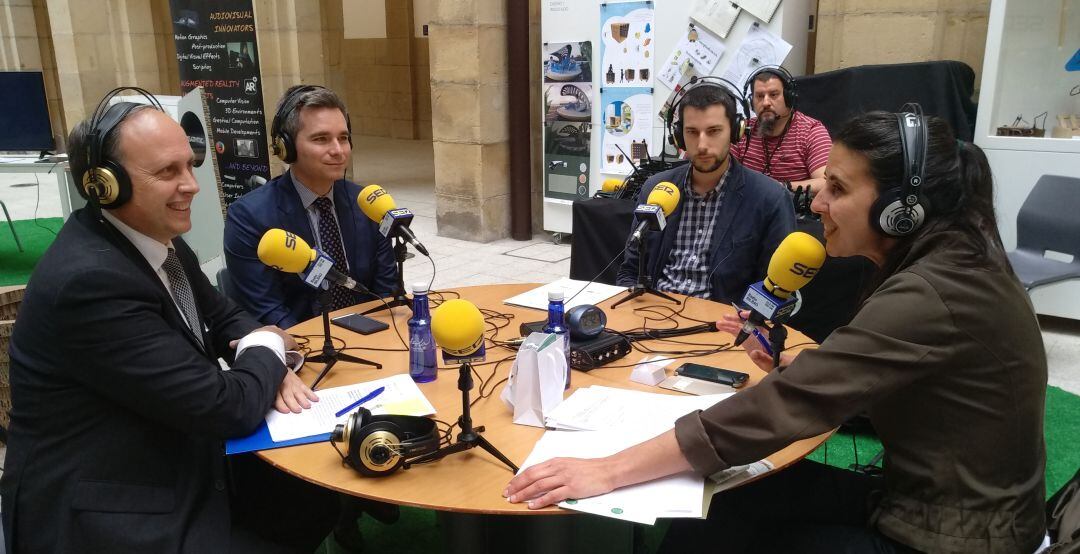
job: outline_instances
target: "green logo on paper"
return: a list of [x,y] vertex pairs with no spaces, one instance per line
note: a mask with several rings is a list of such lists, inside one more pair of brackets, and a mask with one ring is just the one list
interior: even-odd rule
[[616,515],[621,515],[623,512],[624,511],[620,508],[615,508],[611,509],[611,512]]
[[573,505],[577,503],[578,501],[574,499],[567,499],[565,502],[570,505]]

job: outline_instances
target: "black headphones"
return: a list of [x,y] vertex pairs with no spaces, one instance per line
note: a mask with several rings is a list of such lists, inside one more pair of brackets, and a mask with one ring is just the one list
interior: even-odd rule
[[[290,88],[279,107],[271,124],[272,151],[275,156],[285,163],[290,164],[295,163],[297,154],[294,138],[289,135],[282,127],[291,113],[298,108],[299,99],[304,93],[327,88],[317,85],[298,85]],[[351,147],[352,141],[351,120],[348,113],[343,111],[349,135],[349,142]]]
[[391,474],[406,461],[437,450],[442,440],[434,420],[423,417],[396,415],[375,416],[366,408],[360,407],[357,411],[349,415],[345,423],[336,425],[330,439],[333,446],[337,449],[336,443],[346,443],[347,451],[342,457],[344,463],[366,477],[379,477]]
[[122,92],[129,90],[136,92],[148,100],[149,105],[161,111],[165,111],[159,101],[150,92],[138,87],[118,87],[108,92],[99,103],[92,114],[89,129],[86,136],[87,150],[87,167],[81,177],[75,176],[76,180],[82,184],[76,189],[84,199],[102,208],[110,209],[120,207],[132,197],[132,185],[129,176],[121,165],[114,160],[106,158],[103,153],[105,141],[132,111],[143,104],[131,102],[120,102],[110,106],[108,102]]
[[[738,87],[726,79],[712,76],[701,77],[693,76],[685,87],[681,88],[674,96],[667,118],[669,133],[669,142],[681,150],[686,150],[683,132],[683,123],[680,111],[680,106],[688,93],[693,90],[700,87],[714,87],[730,97],[736,108],[736,114],[728,114],[731,131],[731,144],[737,143],[742,137],[745,131],[746,123],[746,115],[750,114],[750,109],[744,97],[740,96]],[[742,113],[737,112],[741,106]]]
[[926,120],[920,105],[916,103],[908,103],[901,107],[901,113],[895,113],[898,125],[904,161],[904,178],[898,186],[893,186],[881,192],[870,211],[871,226],[886,235],[900,237],[912,234],[924,224],[928,206],[921,196],[921,191],[924,180],[928,145],[928,132]]
[[777,65],[767,65],[761,67],[753,72],[746,81],[743,88],[743,95],[752,106],[753,86],[754,82],[760,75],[765,74],[773,75],[781,80],[783,88],[783,98],[788,109],[794,112],[797,104],[798,96],[793,76],[784,67]]

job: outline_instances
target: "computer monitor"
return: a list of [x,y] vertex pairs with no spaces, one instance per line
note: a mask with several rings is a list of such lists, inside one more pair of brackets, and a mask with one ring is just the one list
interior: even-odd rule
[[0,130],[0,151],[40,151],[53,150],[56,146],[51,126],[43,75],[41,71],[1,71],[0,76]]

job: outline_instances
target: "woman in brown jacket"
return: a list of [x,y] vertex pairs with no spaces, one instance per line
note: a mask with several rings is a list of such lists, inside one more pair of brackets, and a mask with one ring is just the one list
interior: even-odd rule
[[[830,256],[868,256],[879,268],[879,277],[851,323],[834,331],[817,349],[804,351],[754,386],[704,411],[684,415],[670,432],[601,460],[559,458],[527,469],[508,483],[507,499],[537,508],[688,470],[707,476],[730,466],[754,462],[792,442],[830,430],[856,413],[868,412],[885,448],[883,477],[872,477],[805,461],[752,484],[718,495],[706,520],[675,520],[661,550],[669,552],[1035,552],[1045,536],[1043,419],[1046,379],[1045,353],[1036,317],[1005,256],[994,215],[992,181],[986,157],[975,144],[957,142],[949,126],[940,118],[875,112],[851,120],[834,138],[823,191],[814,199],[813,209],[822,216]],[[914,191],[919,204],[909,212],[878,198],[905,198]],[[751,351],[751,357],[764,368],[772,366],[765,354]],[[897,214],[914,214],[911,228]],[[720,327],[736,331],[735,321],[724,320]],[[911,185],[909,175],[920,175],[919,185]]]

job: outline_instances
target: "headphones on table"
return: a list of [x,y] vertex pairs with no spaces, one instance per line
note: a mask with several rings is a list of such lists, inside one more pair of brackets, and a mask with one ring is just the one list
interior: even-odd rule
[[901,113],[895,113],[898,125],[904,161],[904,176],[900,184],[882,191],[870,210],[871,226],[880,232],[890,236],[901,237],[912,234],[921,227],[925,220],[928,204],[920,197],[925,174],[928,143],[928,132],[926,119],[920,105],[916,103],[908,103],[901,107]]
[[129,90],[134,91],[145,98],[151,106],[160,111],[164,111],[162,105],[150,92],[138,87],[118,87],[108,92],[95,109],[90,120],[90,126],[86,136],[87,148],[87,168],[79,180],[80,186],[76,189],[84,199],[102,208],[110,209],[119,207],[129,201],[132,195],[132,184],[129,176],[121,165],[116,161],[105,157],[103,151],[106,140],[133,110],[145,104],[130,102],[120,102],[109,106],[110,101],[120,93]]
[[768,74],[776,77],[781,80],[783,88],[783,98],[788,109],[794,112],[796,108],[798,97],[794,77],[784,67],[777,65],[767,65],[759,68],[752,73],[745,82],[743,89],[743,95],[747,100],[748,103],[752,104],[753,90],[753,86],[756,79],[763,74]]
[[[345,464],[366,477],[381,477],[391,474],[406,461],[437,450],[442,440],[435,421],[424,417],[397,415],[374,415],[366,408],[360,407],[357,411],[349,415],[345,423],[336,425],[330,437],[331,443],[342,457]],[[337,447],[337,443],[346,443],[347,452],[343,455]]]
[[[733,116],[729,114],[731,144],[737,143],[743,136],[746,126],[746,118],[750,111],[749,105],[744,97],[739,95],[738,87],[726,79],[720,77],[710,76],[701,77],[693,76],[686,86],[677,91],[674,97],[666,119],[669,131],[669,142],[681,150],[686,150],[683,132],[683,123],[680,113],[680,107],[687,94],[691,91],[701,87],[713,87],[730,97],[736,108],[736,112]],[[743,110],[739,114],[739,108]]]
[[[292,112],[299,108],[298,104],[302,95],[309,92],[327,88],[317,85],[298,85],[291,88],[279,106],[271,123],[272,153],[283,162],[289,164],[295,163],[297,156],[297,151],[294,138],[282,128],[285,122]],[[351,120],[346,110],[344,114],[349,135],[349,142],[351,147],[352,141]]]

